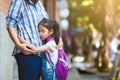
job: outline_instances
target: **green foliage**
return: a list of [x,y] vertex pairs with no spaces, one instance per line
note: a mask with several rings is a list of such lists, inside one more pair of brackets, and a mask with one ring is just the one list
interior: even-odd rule
[[[106,0],[68,0],[70,12],[70,15],[68,19],[69,19],[70,24],[70,28],[76,27],[80,26],[79,27],[85,28],[83,29],[89,28],[89,25],[92,24],[93,24],[96,29],[100,31],[104,31],[103,30],[105,26],[105,17],[106,13],[105,9],[106,5]],[[115,12],[118,14],[115,16],[120,17],[120,2],[119,0],[115,0],[115,4],[114,6]]]

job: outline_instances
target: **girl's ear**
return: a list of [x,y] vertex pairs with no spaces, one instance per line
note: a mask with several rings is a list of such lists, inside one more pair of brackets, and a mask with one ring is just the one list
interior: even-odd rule
[[54,32],[54,30],[52,28],[50,31],[51,36]]

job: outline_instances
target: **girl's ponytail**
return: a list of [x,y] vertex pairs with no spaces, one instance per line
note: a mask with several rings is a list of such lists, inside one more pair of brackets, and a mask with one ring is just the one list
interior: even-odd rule
[[59,42],[60,33],[59,29],[59,25],[57,21],[54,21],[54,28],[53,26],[54,34],[53,35],[55,39],[56,44],[60,43]]

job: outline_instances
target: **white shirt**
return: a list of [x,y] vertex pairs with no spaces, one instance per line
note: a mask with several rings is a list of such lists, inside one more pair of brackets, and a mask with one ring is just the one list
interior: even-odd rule
[[[49,46],[53,51],[52,53],[50,51],[48,51],[50,55],[50,56],[53,63],[54,63],[55,66],[57,64],[57,61],[58,61],[58,51],[57,48],[56,48],[57,44],[55,43],[55,41],[52,40],[52,41],[50,41],[47,43],[45,45]],[[47,60],[47,68],[50,68],[50,65]],[[46,53],[46,55],[48,57],[48,53]],[[49,58],[48,58],[49,59]]]
[[117,54],[118,48],[119,40],[115,38],[111,41],[110,46],[110,60],[113,61],[114,61],[115,57],[116,52]]

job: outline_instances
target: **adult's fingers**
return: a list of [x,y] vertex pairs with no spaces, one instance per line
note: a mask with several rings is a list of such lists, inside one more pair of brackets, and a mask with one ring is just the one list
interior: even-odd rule
[[20,41],[20,42],[24,43],[25,41],[23,37],[21,36],[23,35],[19,35],[18,38]]

